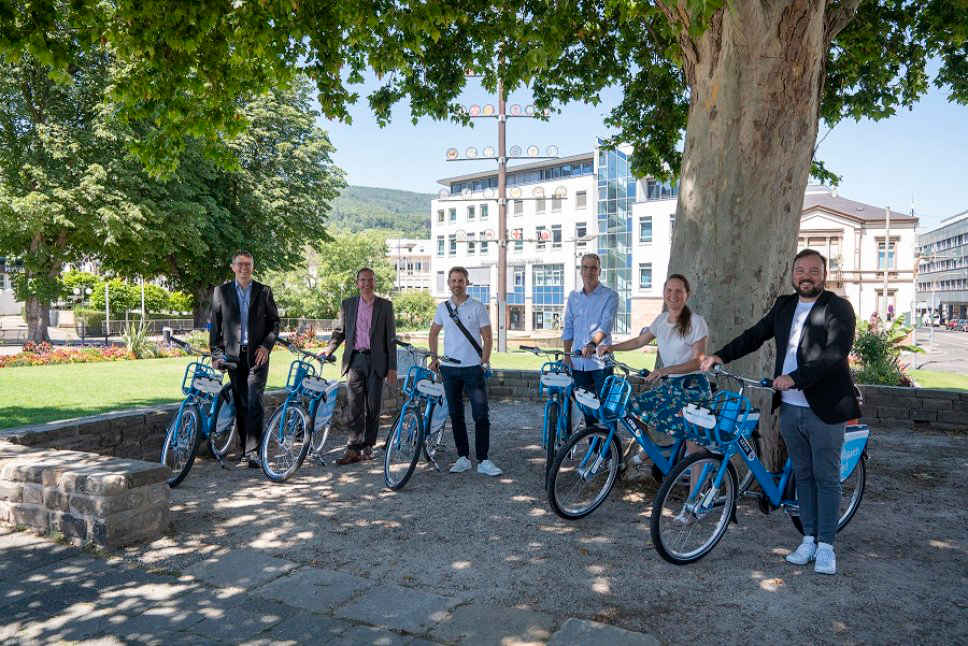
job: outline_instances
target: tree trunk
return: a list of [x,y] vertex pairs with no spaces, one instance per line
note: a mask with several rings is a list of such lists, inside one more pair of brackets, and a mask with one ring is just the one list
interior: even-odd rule
[[[818,125],[818,107],[823,80],[826,45],[824,30],[824,2],[796,0],[784,3],[734,2],[714,18],[710,27],[698,40],[683,42],[684,70],[692,93],[669,272],[680,272],[694,280],[691,304],[710,322],[709,352],[713,352],[766,314],[778,295],[789,290],[789,269],[796,250],[801,211]],[[762,350],[735,364],[736,370],[751,377],[773,376],[774,345],[770,341]],[[764,425],[765,455],[777,457],[778,441],[772,424]],[[757,400],[764,413],[770,410],[767,397]]]
[[50,307],[48,302],[34,295],[28,295],[25,301],[25,316],[28,328],[28,340],[37,343],[49,341],[48,328],[50,324]]
[[194,322],[193,325],[195,329],[207,329],[210,318],[211,304],[214,285],[203,285],[195,288],[192,292],[194,297],[193,318]]

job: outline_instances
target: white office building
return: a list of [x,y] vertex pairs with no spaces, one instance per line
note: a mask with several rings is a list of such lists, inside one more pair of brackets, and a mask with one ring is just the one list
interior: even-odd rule
[[[648,178],[640,179],[630,175],[629,149],[600,150],[508,168],[508,329],[513,333],[557,329],[562,325],[567,294],[581,284],[579,262],[582,253],[595,252],[602,258],[602,282],[619,292],[619,308],[615,329],[617,335],[636,333],[662,311],[662,287],[667,273],[677,202],[677,187]],[[884,209],[841,198],[832,189],[810,186],[805,196],[800,245],[817,248],[832,260],[828,286],[851,300],[859,317],[868,317],[875,308],[883,309],[884,269],[888,279],[887,300],[897,313],[907,311],[912,301],[916,218],[892,211],[888,230]],[[470,294],[490,306],[492,321],[497,319],[497,232],[496,169],[440,179],[450,195],[431,201],[432,295],[440,301],[449,295],[445,278],[451,266],[466,266],[471,276]]]

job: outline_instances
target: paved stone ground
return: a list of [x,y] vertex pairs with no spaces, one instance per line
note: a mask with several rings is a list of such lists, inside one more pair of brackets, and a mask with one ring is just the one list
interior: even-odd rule
[[271,485],[254,469],[221,470],[214,462],[199,462],[172,498],[172,533],[161,540],[105,555],[89,553],[20,532],[0,535],[0,643],[96,642],[105,643],[544,644],[646,644],[692,642],[888,643],[968,643],[968,581],[964,471],[968,464],[968,437],[874,429],[867,492],[856,518],[838,539],[839,575],[829,578],[782,562],[799,539],[784,513],[764,517],[748,502],[718,547],[700,563],[678,568],[662,561],[651,547],[648,518],[656,485],[647,478],[618,487],[600,510],[578,522],[564,522],[550,511],[542,489],[543,457],[537,441],[541,410],[535,403],[504,403],[493,406],[492,457],[506,472],[500,478],[436,473],[421,465],[406,489],[396,493],[384,489],[380,462],[339,467],[306,464],[287,484]]

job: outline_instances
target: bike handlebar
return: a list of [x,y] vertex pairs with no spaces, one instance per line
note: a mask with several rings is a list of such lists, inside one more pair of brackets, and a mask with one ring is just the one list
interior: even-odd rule
[[325,363],[335,363],[336,359],[330,354],[316,354],[302,349],[295,346],[295,344],[286,338],[280,336],[277,337],[277,341],[293,353],[302,355],[318,361],[321,365]]
[[725,376],[733,379],[747,386],[764,389],[776,392],[772,384],[773,380],[765,377],[758,379],[749,378],[729,371],[722,364],[717,364],[708,372],[715,376]]
[[647,377],[651,372],[647,368],[637,369],[616,359],[613,354],[609,353],[600,358],[606,362],[609,367],[616,367],[625,372],[626,376],[634,375],[640,377]]
[[212,368],[221,372],[229,370],[235,370],[238,366],[238,362],[236,358],[227,356],[220,357],[212,353],[202,352],[189,343],[170,334],[168,334],[166,339],[184,350],[189,354],[195,355],[204,358],[208,358],[212,359]]
[[391,341],[395,344],[404,348],[413,355],[422,357],[424,359],[433,358],[450,363],[461,364],[462,362],[458,359],[444,355],[434,355],[431,351],[419,348],[410,343],[395,338]]

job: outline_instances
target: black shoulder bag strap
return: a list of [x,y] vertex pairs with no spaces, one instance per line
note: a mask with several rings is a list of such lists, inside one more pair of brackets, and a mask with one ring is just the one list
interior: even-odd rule
[[444,301],[449,315],[480,357],[483,359],[483,351],[479,343],[472,336],[460,320],[456,308],[452,307],[449,301]]

